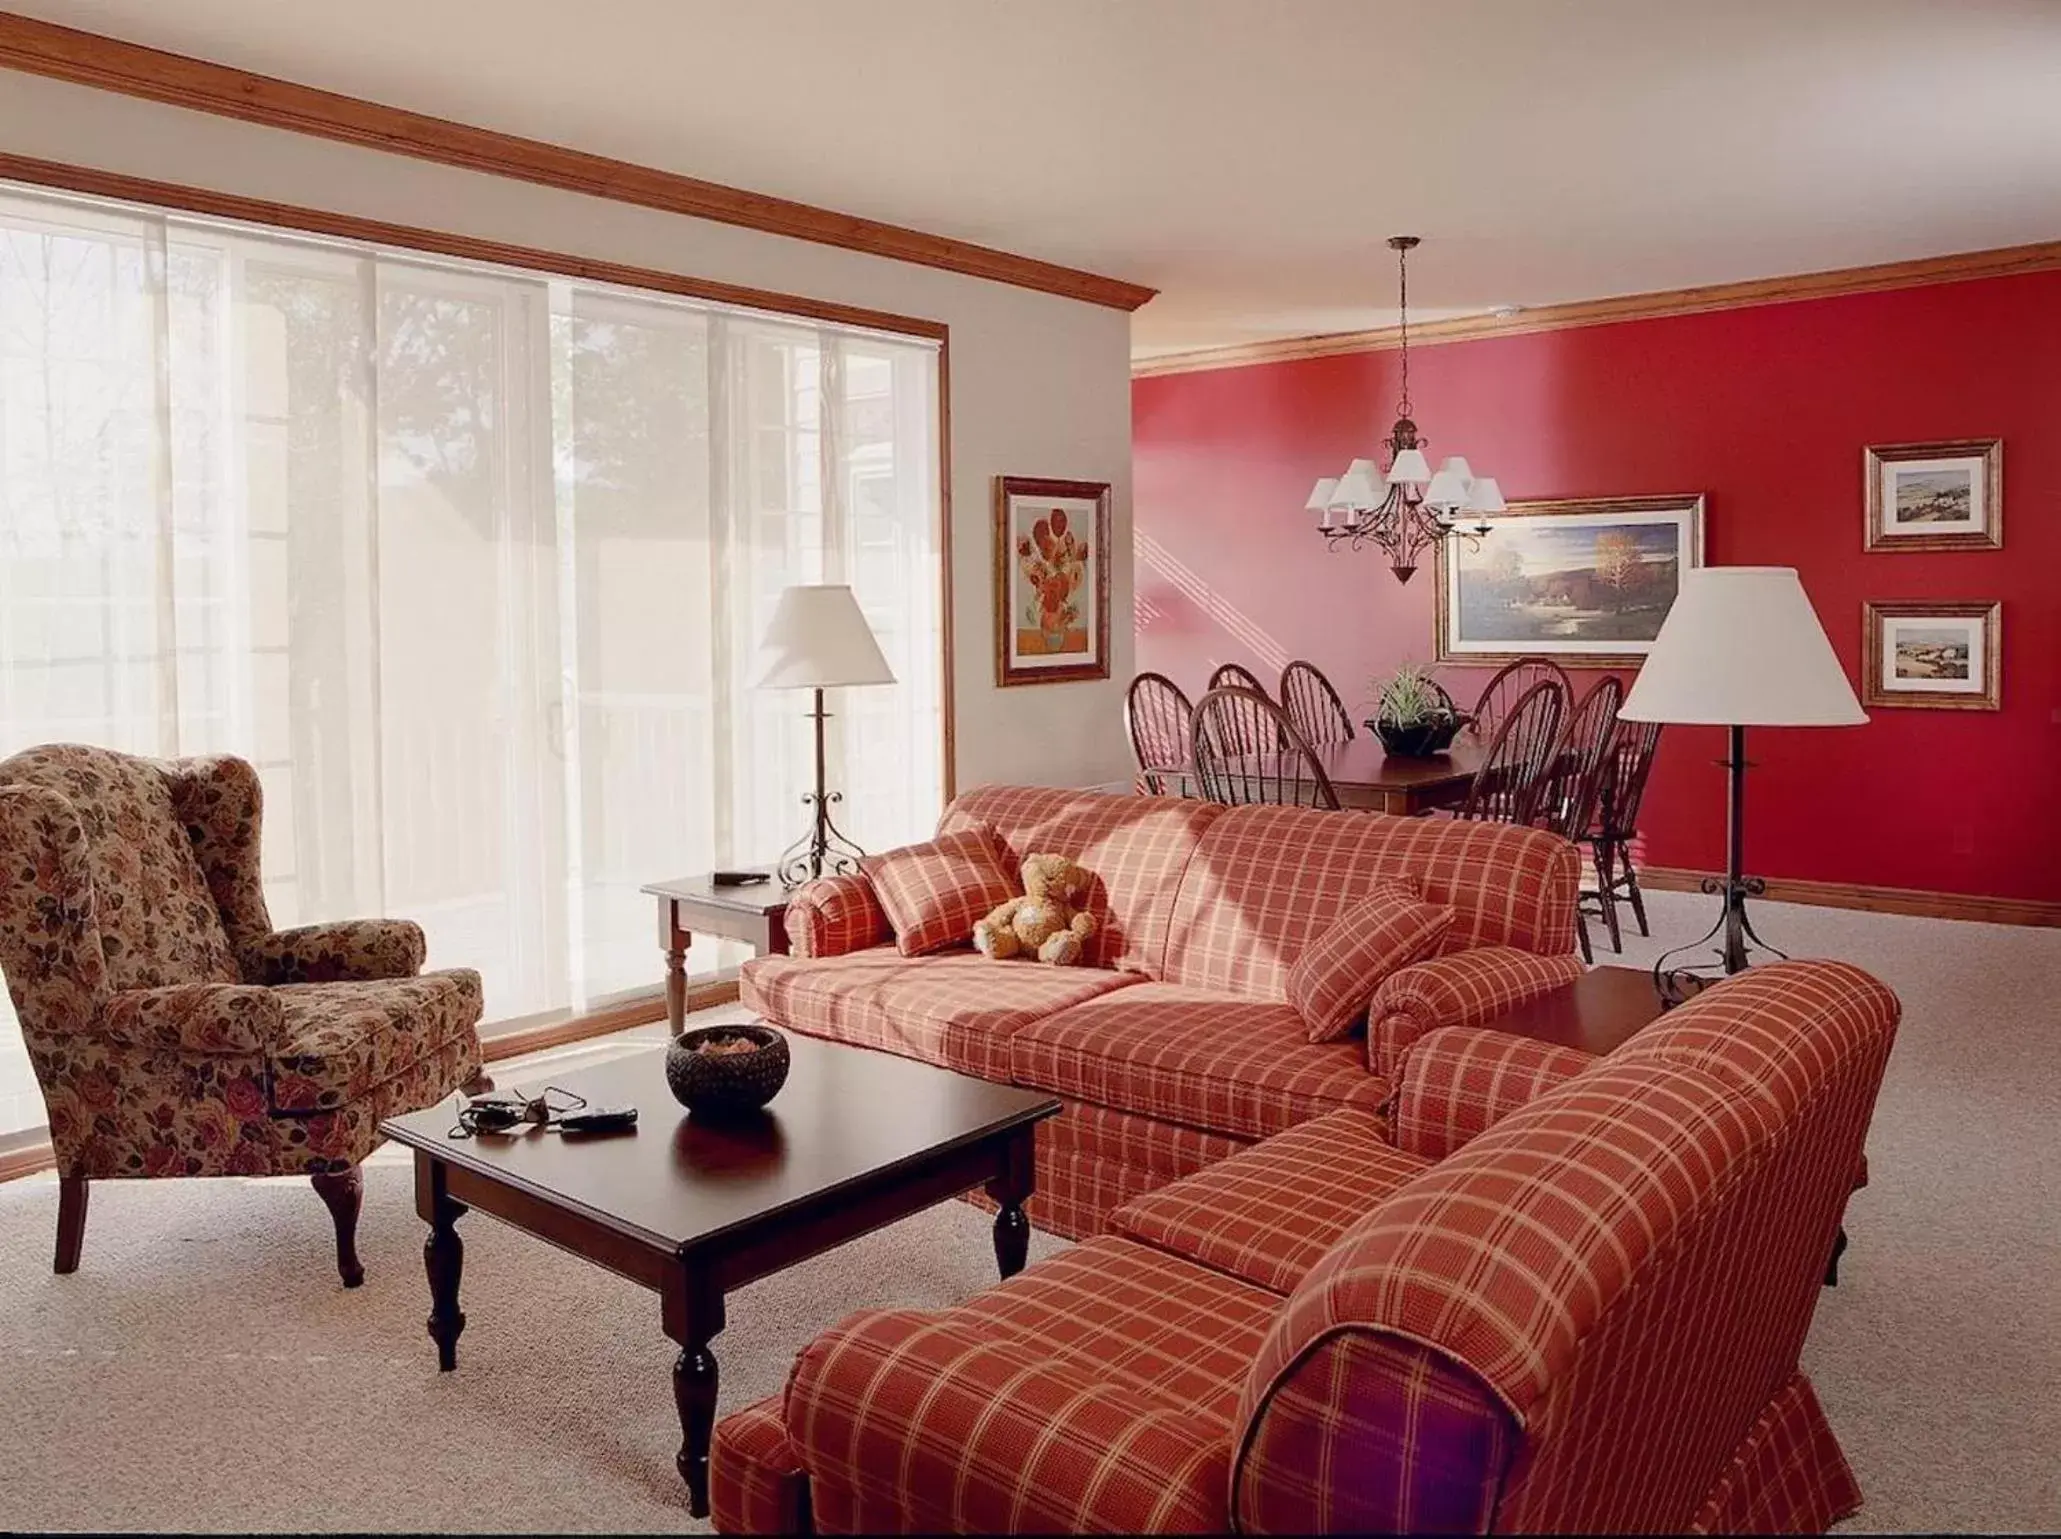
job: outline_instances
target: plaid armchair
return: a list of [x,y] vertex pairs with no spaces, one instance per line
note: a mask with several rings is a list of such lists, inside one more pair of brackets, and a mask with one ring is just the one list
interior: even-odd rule
[[260,787],[253,768],[234,757],[157,761],[80,745],[45,745],[0,762],[0,962],[46,1102],[61,1187],[55,1270],[77,1269],[90,1179],[308,1173],[335,1221],[339,1270],[347,1287],[363,1281],[354,1241],[362,1185],[358,1165],[377,1143],[382,1118],[427,1105],[480,1076],[481,979],[469,969],[420,974],[425,938],[411,921],[362,920],[274,930],[259,879]]

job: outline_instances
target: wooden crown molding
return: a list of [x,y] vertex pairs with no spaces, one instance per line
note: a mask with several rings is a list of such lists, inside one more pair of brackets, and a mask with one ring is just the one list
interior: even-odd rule
[[[1412,345],[1445,343],[1552,331],[1597,325],[2061,269],[2061,240],[1869,266],[1543,306],[1504,316],[1481,314],[1416,323],[1410,328]],[[1398,349],[1400,329],[1388,328],[1271,340],[1137,359],[1131,368],[1134,378]]]
[[965,242],[368,101],[0,11],[0,67],[298,133],[976,277],[1130,312],[1145,304],[1155,289]]
[[[1939,919],[2061,929],[2061,902],[2007,898],[1790,878],[1767,878],[1765,898],[1772,901]],[[1698,892],[1709,873],[1684,868],[1642,868],[1638,874],[1641,886],[1650,890]]]
[[941,322],[545,250],[246,197],[0,152],[0,180],[364,243],[616,285],[946,343],[950,329]]

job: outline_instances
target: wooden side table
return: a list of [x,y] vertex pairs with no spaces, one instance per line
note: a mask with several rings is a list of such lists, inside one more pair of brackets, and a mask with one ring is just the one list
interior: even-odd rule
[[1482,1023],[1485,1028],[1602,1055],[1614,1050],[1663,1013],[1663,1004],[1647,970],[1605,965],[1591,969],[1580,978],[1497,1018]]
[[657,899],[659,943],[665,959],[667,1018],[673,1036],[683,1032],[687,1001],[686,956],[694,934],[739,940],[754,947],[758,954],[786,954],[789,948],[784,919],[789,893],[776,879],[749,886],[716,886],[707,874],[644,885],[641,890]]

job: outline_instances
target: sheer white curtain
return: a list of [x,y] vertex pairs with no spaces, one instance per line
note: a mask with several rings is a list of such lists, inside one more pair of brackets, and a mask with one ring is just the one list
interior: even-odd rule
[[[879,847],[926,833],[943,798],[936,350],[926,343],[794,322],[623,290],[0,188],[0,752],[65,739],[160,755],[234,751],[257,764],[266,789],[266,892],[278,924],[388,912],[424,923],[434,963],[483,971],[491,1026],[588,1007],[655,986],[658,960],[644,881],[770,858],[801,831],[810,753],[798,699],[750,690],[757,640],[780,589],[793,582],[850,581],[899,679],[834,703],[833,762],[860,841]],[[0,1018],[0,1134],[43,1117],[11,1016]],[[707,942],[689,964],[708,969],[734,958]]]

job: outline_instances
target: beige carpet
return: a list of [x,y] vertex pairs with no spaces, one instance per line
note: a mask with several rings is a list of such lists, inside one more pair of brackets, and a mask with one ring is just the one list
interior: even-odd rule
[[[0,1187],[0,1529],[692,1530],[671,1458],[678,1436],[654,1297],[477,1216],[466,1221],[465,1332],[457,1374],[438,1376],[422,1324],[427,1302],[405,1160],[388,1152],[370,1170],[362,1237],[369,1282],[353,1294],[335,1285],[325,1213],[303,1182],[111,1184],[96,1188],[82,1271],[63,1280],[48,1273],[56,1191],[47,1179]],[[1767,905],[1763,933],[1794,952],[1846,956],[1878,971],[1902,993],[1908,1014],[1870,1143],[1873,1184],[1854,1201],[1845,1281],[1823,1297],[1807,1360],[1870,1499],[1855,1528],[1900,1531],[2061,1529],[2061,1070],[2050,990],[2061,973],[2061,932],[1943,924]],[[883,1303],[943,1304],[984,1286],[993,1274],[984,1215],[951,1203],[739,1295],[719,1347],[727,1406],[772,1391],[801,1343],[850,1309]],[[1700,931],[1708,899],[1656,895],[1655,922],[1673,940]]]

